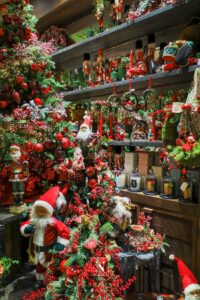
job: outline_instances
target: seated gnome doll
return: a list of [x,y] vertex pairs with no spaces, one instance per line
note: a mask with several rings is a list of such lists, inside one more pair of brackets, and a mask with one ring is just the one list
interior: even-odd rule
[[46,269],[51,260],[52,255],[48,250],[62,251],[65,247],[69,245],[70,231],[68,227],[63,223],[54,217],[53,216],[54,208],[55,208],[60,197],[64,197],[60,191],[58,186],[55,186],[42,195],[39,200],[34,203],[30,217],[28,221],[22,223],[20,229],[23,236],[27,237],[32,235],[32,244],[30,248],[30,252],[34,258],[34,262],[36,267],[36,279],[40,281],[44,279]]
[[185,300],[200,300],[200,286],[197,280],[191,271],[185,264],[181,259],[171,254],[169,257],[169,259],[176,262],[177,264],[178,271],[181,278],[182,283],[184,291],[183,289],[183,291],[185,296]]

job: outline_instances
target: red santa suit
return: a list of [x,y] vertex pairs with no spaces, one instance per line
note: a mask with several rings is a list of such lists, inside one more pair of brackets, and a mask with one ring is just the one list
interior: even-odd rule
[[[31,217],[28,221],[22,223],[20,229],[22,235],[27,237],[31,235],[26,233],[26,228],[30,225],[34,225],[34,233],[33,233],[31,254],[33,255],[36,268],[36,278],[39,280],[43,280],[46,269],[48,264],[51,260],[52,254],[48,252],[57,243],[65,246],[69,245],[70,231],[68,227],[63,223],[51,215],[56,205],[56,201],[58,197],[60,192],[58,187],[54,187],[49,190],[34,203],[32,212]],[[49,217],[43,218],[38,217],[35,213],[35,208],[38,206],[45,208],[49,213]]]

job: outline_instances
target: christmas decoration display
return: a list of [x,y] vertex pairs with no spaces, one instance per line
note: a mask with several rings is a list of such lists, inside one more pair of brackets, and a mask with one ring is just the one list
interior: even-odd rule
[[49,252],[50,249],[54,249],[57,251],[62,251],[65,247],[69,245],[69,241],[70,231],[68,227],[63,223],[57,219],[52,216],[54,209],[56,205],[57,198],[64,197],[59,191],[59,187],[55,186],[49,190],[37,200],[35,202],[32,209],[31,216],[30,220],[26,221],[21,224],[21,231],[22,235],[27,236],[33,234],[32,244],[32,249],[30,249],[34,256],[34,262],[36,266],[36,276],[37,280],[43,280],[46,270],[48,264],[51,260],[51,256],[52,256]]
[[53,44],[55,51],[66,47],[70,45],[74,44],[74,42],[67,33],[66,29],[63,28],[55,25],[52,25],[41,35],[40,40],[43,42],[49,42],[49,41]]
[[172,254],[168,257],[177,264],[178,270],[181,280],[185,297],[186,300],[198,300],[200,297],[200,286],[197,280],[191,271],[182,260],[178,257]]

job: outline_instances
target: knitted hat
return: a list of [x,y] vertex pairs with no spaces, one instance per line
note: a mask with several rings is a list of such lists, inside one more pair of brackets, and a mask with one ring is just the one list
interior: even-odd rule
[[60,190],[58,186],[55,186],[50,189],[41,196],[39,200],[38,200],[34,203],[34,207],[39,206],[44,208],[51,214],[52,214],[54,209],[56,205],[56,203]]
[[169,259],[177,262],[178,270],[181,278],[184,291],[184,294],[187,295],[197,290],[200,290],[200,285],[199,285],[197,280],[191,271],[184,263],[181,259],[171,254],[169,257]]

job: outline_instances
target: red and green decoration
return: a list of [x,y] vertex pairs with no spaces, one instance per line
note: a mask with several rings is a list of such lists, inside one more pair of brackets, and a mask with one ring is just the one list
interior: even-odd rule
[[20,263],[16,260],[10,259],[12,258],[5,257],[1,257],[0,260],[0,288],[3,281],[9,274],[12,269],[13,265]]

